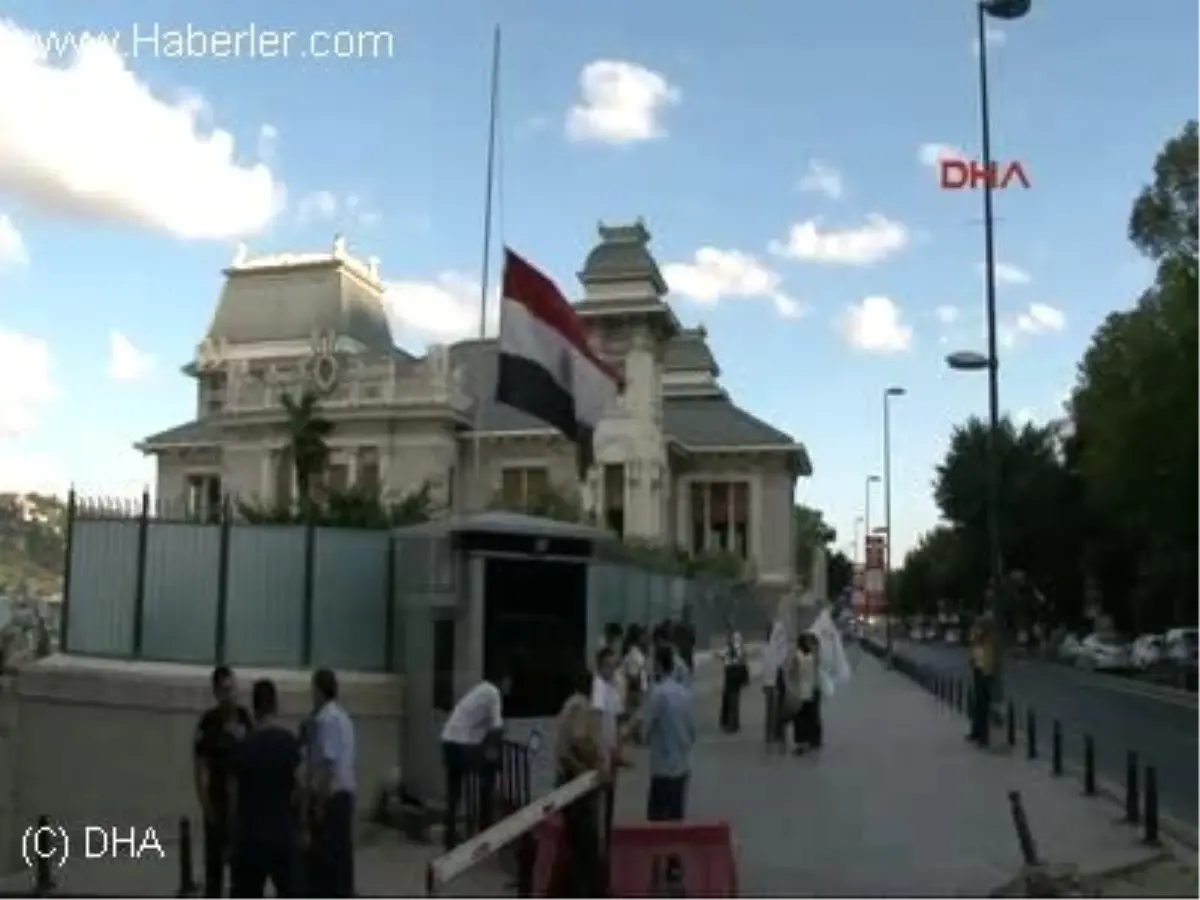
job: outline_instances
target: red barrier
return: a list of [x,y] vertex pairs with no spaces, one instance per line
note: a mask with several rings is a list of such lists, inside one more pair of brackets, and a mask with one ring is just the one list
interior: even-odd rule
[[[728,822],[684,822],[618,824],[614,827],[610,855],[609,897],[699,897],[726,898],[738,896],[736,867],[732,831]],[[559,888],[570,869],[569,848],[564,840],[561,818],[557,816],[538,827],[537,852],[533,883],[535,897],[560,896]]]

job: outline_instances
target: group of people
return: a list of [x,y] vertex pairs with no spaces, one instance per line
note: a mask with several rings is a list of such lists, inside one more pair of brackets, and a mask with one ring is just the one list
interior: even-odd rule
[[311,678],[313,708],[297,733],[280,721],[278,689],[272,679],[258,679],[252,686],[250,711],[239,702],[236,677],[231,668],[223,665],[212,670],[211,685],[214,705],[201,715],[194,737],[194,784],[204,823],[204,896],[222,897],[228,866],[231,897],[262,897],[269,880],[276,896],[354,897],[353,827],[356,789],[356,741],[353,721],[339,702],[336,673],[321,668]]
[[772,626],[764,656],[763,673],[767,708],[766,723],[768,747],[787,748],[787,727],[791,724],[793,752],[798,755],[821,748],[823,741],[821,698],[826,689],[821,674],[821,642],[813,631],[805,631],[792,640],[785,622],[781,617]]

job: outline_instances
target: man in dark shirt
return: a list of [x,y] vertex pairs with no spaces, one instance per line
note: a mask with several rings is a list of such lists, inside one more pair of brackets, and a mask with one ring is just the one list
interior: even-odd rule
[[257,729],[235,749],[232,767],[231,819],[232,841],[231,865],[232,897],[263,897],[266,883],[270,879],[277,897],[293,897],[298,827],[298,808],[302,790],[301,773],[301,748],[298,737],[276,721],[278,702],[276,686],[269,678],[254,682],[251,699]]
[[225,863],[229,847],[228,823],[228,777],[231,754],[239,741],[249,733],[253,724],[248,711],[237,703],[236,681],[231,668],[223,665],[215,668],[210,676],[215,704],[200,716],[194,739],[194,772],[195,790],[204,818],[204,888],[206,897],[223,897]]

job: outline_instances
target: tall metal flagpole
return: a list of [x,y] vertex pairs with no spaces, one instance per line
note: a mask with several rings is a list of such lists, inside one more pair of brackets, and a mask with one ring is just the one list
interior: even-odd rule
[[[478,336],[481,341],[486,338],[488,297],[490,286],[490,267],[493,215],[493,205],[495,190],[496,146],[501,48],[501,30],[498,24],[494,29],[490,83],[489,115],[487,150],[482,256],[480,284],[480,312]],[[482,440],[479,434],[482,409],[486,398],[477,397],[474,418],[473,486],[482,496]]]

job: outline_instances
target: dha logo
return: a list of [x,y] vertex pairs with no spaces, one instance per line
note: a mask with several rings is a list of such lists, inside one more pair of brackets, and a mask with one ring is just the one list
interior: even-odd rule
[[1020,160],[1003,163],[990,163],[985,166],[974,160],[944,159],[939,162],[940,179],[938,184],[942,190],[951,190],[976,189],[981,185],[986,185],[995,190],[1003,190],[1015,182],[1027,190],[1032,185]]

